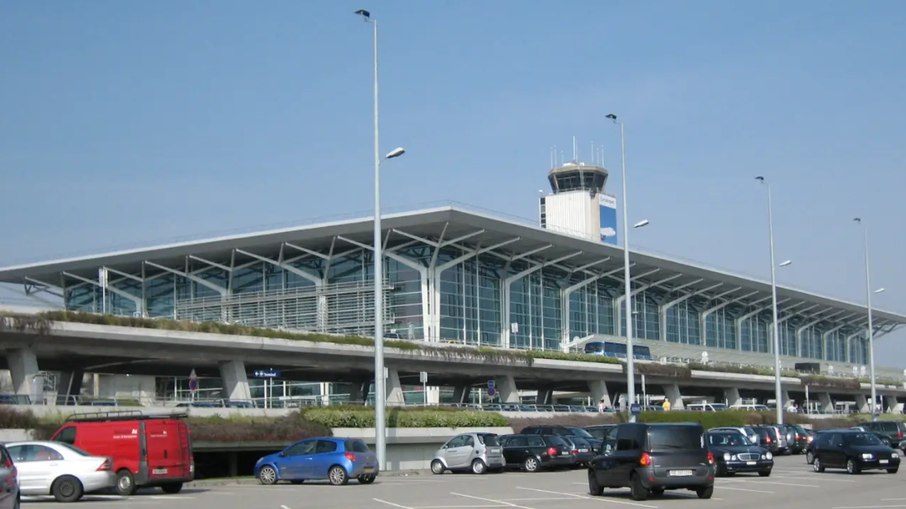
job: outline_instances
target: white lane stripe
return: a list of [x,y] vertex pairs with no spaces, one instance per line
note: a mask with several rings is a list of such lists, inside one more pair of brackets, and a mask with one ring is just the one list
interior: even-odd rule
[[281,507],[280,505],[281,509],[290,509],[289,507],[285,505],[281,505]]
[[765,484],[785,486],[801,487],[810,488],[821,488],[817,485],[806,484],[792,483],[779,482],[775,481],[752,480],[752,481],[740,479],[733,480],[727,480],[723,482],[729,482],[749,484]]
[[873,505],[869,506],[836,506],[831,509],[873,509],[896,508],[906,508],[906,505]]
[[742,488],[736,488],[724,486],[721,486],[716,489],[723,490],[729,490],[738,491],[751,492],[769,494],[773,494],[773,491],[761,490],[750,489]]
[[146,497],[154,500],[194,500],[195,497],[186,496],[164,495],[153,495]]
[[658,509],[658,506],[649,505],[612,499],[607,497],[594,497],[563,492],[524,487],[520,486],[516,488],[519,489],[544,493],[568,496],[581,499],[589,500],[593,500],[618,504],[627,505],[652,509]]
[[377,498],[373,498],[374,501],[388,505],[394,507],[401,509],[414,509],[414,508],[398,504]]
[[530,507],[502,501],[498,500],[480,497],[454,492],[450,492],[451,495],[474,499],[477,500],[499,504],[498,507],[502,505],[519,509],[535,509]]

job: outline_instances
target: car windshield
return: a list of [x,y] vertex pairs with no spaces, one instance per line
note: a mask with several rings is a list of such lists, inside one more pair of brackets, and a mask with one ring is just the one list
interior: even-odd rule
[[487,446],[499,446],[500,444],[497,435],[485,434],[478,434],[479,441]]
[[650,451],[702,449],[703,444],[702,435],[702,431],[700,427],[686,426],[658,426],[649,428],[648,438]]
[[883,445],[879,439],[873,434],[865,432],[861,433],[853,433],[844,435],[845,442],[850,445]]
[[751,443],[743,434],[735,432],[728,432],[724,433],[713,433],[708,436],[709,445],[716,446],[741,446],[750,445]]
[[92,456],[89,453],[69,444],[60,442],[55,442],[55,445],[68,449],[82,456]]
[[582,428],[576,427],[570,427],[569,430],[576,436],[584,438],[594,438],[594,436],[589,433],[589,432]]

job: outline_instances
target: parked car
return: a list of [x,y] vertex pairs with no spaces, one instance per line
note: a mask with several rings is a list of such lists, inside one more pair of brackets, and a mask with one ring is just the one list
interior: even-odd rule
[[744,435],[751,442],[756,445],[759,445],[759,435],[752,426],[746,425],[745,426],[735,427],[720,427],[712,428],[708,431],[736,431]]
[[72,415],[50,439],[72,445],[91,454],[112,458],[116,481],[116,493],[123,496],[133,495],[139,486],[160,486],[165,493],[178,493],[185,482],[191,481],[194,477],[194,463],[188,427],[182,415],[146,415],[138,410],[96,412]]
[[309,480],[327,479],[332,485],[346,485],[350,478],[357,479],[360,484],[372,484],[379,474],[379,470],[376,456],[361,439],[330,437],[317,437],[302,440],[292,444],[280,452],[264,456],[257,461],[254,468],[254,474],[261,484],[272,485],[280,481],[286,480],[297,484]]
[[94,456],[68,444],[47,441],[7,442],[6,447],[18,471],[19,487],[21,495],[51,495],[59,502],[74,502],[82,498],[83,494],[111,488],[115,485],[115,476],[112,470],[112,460],[107,457]]
[[604,454],[594,458],[588,470],[588,483],[590,495],[601,496],[604,488],[630,487],[632,500],[644,500],[651,495],[659,496],[667,489],[693,489],[701,499],[711,498],[713,492],[715,460],[713,454],[706,449],[701,425],[692,423],[664,424],[623,423],[611,430],[606,439]]
[[881,442],[884,446],[892,447],[890,437],[886,434],[880,432],[872,431],[866,426],[859,425],[848,428],[854,430],[870,433],[876,436]]
[[777,453],[779,448],[778,445],[777,433],[776,428],[765,426],[755,426],[753,428],[758,435],[758,444],[775,454]]
[[899,448],[906,451],[906,440],[903,439],[906,437],[906,423],[894,421],[877,421],[875,422],[866,422],[859,425],[867,429],[866,430],[885,435],[887,437],[891,447],[895,448]]
[[592,425],[584,427],[585,430],[594,437],[602,440],[602,450],[603,448],[603,442],[607,435],[617,424],[601,424],[599,425]]
[[525,428],[520,432],[523,434],[540,434],[557,435],[563,437],[578,437],[583,439],[589,443],[593,453],[598,454],[602,451],[603,445],[603,439],[596,437],[585,429],[577,426],[545,425],[540,426],[530,426]]
[[862,470],[875,469],[883,469],[890,473],[897,473],[900,462],[899,453],[894,449],[884,445],[873,433],[855,430],[835,430],[829,432],[821,433],[822,439],[816,440],[813,449],[813,467],[816,472],[822,472],[827,468],[845,468],[849,474],[859,474]]
[[723,403],[695,403],[691,404],[685,405],[685,410],[690,411],[702,411],[709,412],[724,411],[728,409],[727,405]]
[[763,477],[770,476],[773,466],[773,454],[769,451],[754,444],[744,435],[735,430],[718,431],[713,430],[705,433],[706,445],[716,460],[716,476],[731,476],[741,472],[756,472]]
[[527,435],[517,434],[499,437],[507,467],[522,469],[528,472],[534,472],[547,468],[565,467],[573,465],[573,458],[569,446],[561,437],[554,435]]
[[796,426],[788,424],[775,424],[772,426],[779,430],[782,436],[781,444],[786,443],[786,452],[790,454],[798,454],[804,451],[807,445],[807,440],[804,436],[800,434]]
[[585,467],[596,455],[592,448],[591,444],[583,438],[576,436],[561,436],[560,438],[568,444],[572,459],[572,468],[578,468]]
[[431,463],[431,471],[435,474],[441,474],[448,470],[453,471],[470,471],[476,474],[485,474],[488,470],[499,471],[505,467],[506,461],[497,435],[492,433],[464,433],[456,436],[447,441],[441,448],[436,451],[435,456]]
[[0,509],[19,509],[20,505],[20,500],[18,474],[17,468],[14,464],[11,456],[6,448],[0,443]]

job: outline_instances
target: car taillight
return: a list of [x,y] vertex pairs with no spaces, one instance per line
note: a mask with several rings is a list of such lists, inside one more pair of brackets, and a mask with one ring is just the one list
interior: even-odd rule
[[903,439],[904,433],[902,431],[898,431],[897,434],[897,438],[899,439]]
[[650,455],[646,452],[644,452],[641,456],[639,462],[640,466],[647,466],[651,464],[651,460]]
[[8,455],[0,465],[1,466],[6,469],[12,469],[14,465],[13,461],[12,460]]
[[770,436],[767,436],[765,440],[767,444],[773,443],[772,442],[772,440]]
[[707,454],[707,460],[709,464],[713,465],[715,462],[715,458],[712,452],[709,451]]
[[551,456],[556,456],[558,452],[558,450],[554,447],[549,447],[547,451],[548,455]]
[[578,454],[578,450],[576,449],[572,449],[571,452],[571,454],[576,455]]
[[357,461],[357,458],[355,454],[351,452],[346,452],[345,454],[345,458],[353,462]]
[[106,458],[102,464],[98,467],[96,471],[108,471],[112,470],[112,462],[110,458]]

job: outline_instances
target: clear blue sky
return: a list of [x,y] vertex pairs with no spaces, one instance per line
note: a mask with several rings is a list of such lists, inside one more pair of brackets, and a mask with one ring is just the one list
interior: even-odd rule
[[[371,206],[371,33],[352,11],[366,7],[381,23],[382,148],[407,147],[408,155],[384,167],[384,201],[396,211],[442,201],[457,201],[529,219],[536,215],[536,190],[545,188],[550,146],[568,147],[576,134],[583,159],[591,140],[605,145],[611,192],[619,190],[618,132],[603,116],[612,110],[626,120],[631,216],[652,221],[632,239],[639,247],[763,278],[768,276],[765,194],[752,177],[761,173],[774,181],[777,257],[795,262],[778,273],[780,283],[859,302],[865,300],[860,231],[850,218],[860,214],[871,228],[873,277],[887,292],[876,297],[878,307],[906,313],[906,270],[903,263],[906,171],[906,3],[896,1],[634,2],[391,1],[243,2],[221,1],[0,2],[0,204],[0,266],[269,225],[301,224],[325,216],[367,214]],[[902,365],[906,334],[894,334],[879,342],[880,363]]]

